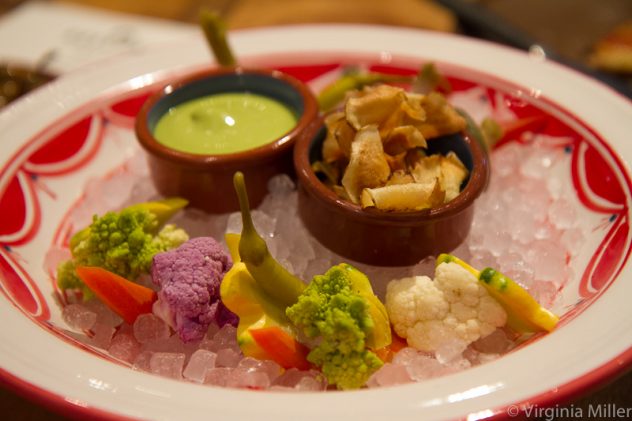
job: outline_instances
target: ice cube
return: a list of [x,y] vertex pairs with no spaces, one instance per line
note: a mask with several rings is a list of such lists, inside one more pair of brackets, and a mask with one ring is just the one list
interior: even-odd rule
[[267,375],[271,382],[274,381],[282,374],[283,370],[281,366],[274,361],[266,360],[261,360],[250,357],[245,357],[238,363],[238,368],[242,368],[247,369],[251,371],[257,371],[265,373]]
[[393,359],[393,363],[406,367],[408,373],[413,380],[418,381],[430,378],[435,377],[441,373],[443,369],[443,365],[434,358],[409,347],[407,347],[398,352]]
[[92,328],[93,335],[91,339],[92,344],[97,347],[105,349],[109,348],[114,334],[116,329],[108,324],[101,323],[97,321]]
[[497,329],[489,335],[474,342],[472,346],[474,349],[482,353],[492,353],[501,354],[506,352],[513,347],[514,343],[513,342],[502,329]]
[[141,350],[141,346],[131,333],[125,332],[117,332],[112,339],[108,352],[114,357],[127,362],[133,362],[140,352]]
[[200,344],[203,348],[217,353],[221,350],[226,349],[230,349],[237,353],[240,353],[240,349],[236,339],[237,332],[235,327],[229,324],[226,324],[219,330],[214,335],[212,340],[205,340],[203,344]]
[[254,225],[258,233],[264,238],[270,238],[274,237],[275,233],[276,223],[276,219],[263,212],[259,210],[253,210],[251,213]]
[[553,225],[560,229],[568,229],[574,227],[576,224],[576,212],[571,203],[564,199],[559,199],[552,203],[548,210],[548,215],[549,219]]
[[189,343],[183,343],[177,334],[174,334],[168,337],[151,340],[142,344],[143,350],[149,350],[155,352],[159,352],[182,353],[188,356],[192,355],[194,351],[198,349],[200,344],[195,342]]
[[326,387],[323,382],[319,381],[314,377],[309,376],[305,376],[299,380],[299,382],[295,385],[294,389],[298,391],[320,391],[325,390]]
[[137,341],[142,344],[169,338],[170,334],[170,329],[163,320],[152,314],[140,314],[134,323],[133,328],[134,334]]
[[241,233],[242,229],[242,220],[241,215],[239,212],[235,212],[230,214],[227,221],[226,230],[227,233]]
[[226,383],[226,386],[233,387],[259,389],[265,389],[269,387],[271,383],[265,372],[255,370],[251,370],[241,367],[233,369]]
[[285,371],[280,377],[278,377],[274,383],[275,385],[280,386],[295,388],[304,377],[308,377],[316,379],[322,382],[322,376],[318,371],[312,370],[305,371],[294,368],[290,368]]
[[182,379],[182,372],[185,359],[185,355],[180,353],[174,353],[156,352],[151,355],[149,362],[149,368],[151,373],[175,379]]
[[227,367],[232,368],[237,366],[243,357],[242,355],[231,348],[223,348],[218,351],[216,361],[217,366],[222,367]]
[[62,309],[62,318],[72,328],[80,330],[87,330],[92,328],[95,324],[97,320],[97,314],[81,304],[69,304]]
[[271,196],[283,196],[289,194],[295,190],[295,185],[291,178],[285,174],[281,174],[273,177],[268,181],[268,190]]
[[97,314],[97,322],[101,324],[108,325],[114,327],[119,326],[123,321],[121,317],[115,313],[99,299],[93,299],[85,303],[85,306]]
[[213,339],[214,336],[218,333],[220,329],[218,325],[215,323],[210,323],[208,327],[207,332],[205,336],[206,339]]
[[308,262],[307,266],[303,272],[302,277],[305,280],[310,280],[316,275],[321,275],[325,273],[332,265],[331,260],[327,258],[316,257]]
[[495,170],[491,173],[498,177],[503,177],[513,175],[516,170],[519,166],[519,164],[524,154],[523,146],[515,142],[511,142],[504,145],[494,151],[492,158],[492,165]]
[[467,348],[467,343],[461,340],[454,338],[444,340],[440,345],[435,351],[435,357],[440,363],[445,364],[458,358],[460,358],[463,352]]
[[584,245],[585,236],[581,228],[576,227],[565,230],[561,235],[560,242],[566,249],[567,253],[573,257],[578,255],[581,250],[583,243]]
[[408,383],[412,382],[412,379],[406,367],[400,364],[386,363],[372,375],[368,384],[370,386],[376,385],[377,386],[389,386]]
[[191,357],[183,372],[184,379],[185,378],[198,383],[204,383],[208,371],[215,368],[215,363],[217,356],[214,352],[201,349],[194,352]]
[[559,244],[550,241],[538,240],[532,243],[526,259],[535,269],[535,278],[539,280],[558,281],[565,279],[566,255],[566,250]]
[[217,386],[226,386],[228,380],[233,370],[232,368],[220,368],[216,367],[207,371],[204,383]]

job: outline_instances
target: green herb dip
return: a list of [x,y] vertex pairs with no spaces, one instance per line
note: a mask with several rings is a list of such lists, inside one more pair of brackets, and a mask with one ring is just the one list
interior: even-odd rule
[[228,154],[252,149],[277,139],[289,131],[296,125],[297,119],[293,112],[283,104],[266,96],[249,93],[225,93],[206,96],[188,101],[171,108],[158,122],[154,130],[154,137],[162,144],[176,150],[196,154]]

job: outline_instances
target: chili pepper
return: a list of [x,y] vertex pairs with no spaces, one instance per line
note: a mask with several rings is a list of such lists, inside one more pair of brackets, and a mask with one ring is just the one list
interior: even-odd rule
[[507,313],[507,325],[514,331],[522,333],[528,333],[540,331],[552,331],[560,320],[557,316],[543,307],[523,288],[513,280],[492,268],[485,268],[480,272],[457,257],[447,254],[440,254],[437,259],[437,265],[446,262],[453,262],[458,264],[474,275],[486,289],[488,293],[500,303]]
[[[292,326],[285,313],[286,308],[295,303],[305,287],[302,281],[288,272],[270,255],[266,243],[256,231],[251,217],[243,174],[239,172],[234,175],[234,183],[241,209],[243,226],[241,234],[226,234],[225,240],[233,260],[233,266],[225,276],[220,287],[221,299],[225,306],[239,317],[239,323],[237,329],[237,340],[244,355],[256,358],[273,360],[284,366],[295,366],[302,369],[304,359],[298,354],[292,356],[292,348],[297,352],[302,349],[292,334]],[[283,331],[286,335],[271,337],[269,333]],[[260,331],[269,328],[275,328],[269,331]]]
[[249,272],[266,294],[284,308],[293,305],[297,301],[299,296],[305,288],[303,281],[291,274],[280,264],[271,255],[264,240],[257,232],[252,221],[245,184],[244,177],[240,171],[234,174],[234,186],[238,196],[242,218],[242,231],[239,243],[239,253]]
[[[292,347],[287,345],[297,341],[291,334],[291,325],[285,313],[285,307],[281,305],[265,291],[251,275],[246,265],[240,258],[239,251],[240,235],[229,233],[224,236],[233,261],[233,267],[225,274],[220,287],[220,296],[225,306],[239,317],[239,323],[237,329],[237,340],[243,355],[259,359],[272,360],[287,368],[292,365],[299,369],[305,364],[291,365],[298,361],[303,361],[300,355],[289,357]],[[261,331],[258,340],[255,332],[268,328],[276,328],[282,330],[288,336],[281,339],[271,339]],[[302,349],[295,345],[294,349]]]
[[227,66],[227,67],[236,65],[236,61],[226,39],[226,27],[224,23],[217,14],[209,11],[203,11],[200,15],[200,24],[204,32],[207,41],[213,52],[215,59],[222,66]]

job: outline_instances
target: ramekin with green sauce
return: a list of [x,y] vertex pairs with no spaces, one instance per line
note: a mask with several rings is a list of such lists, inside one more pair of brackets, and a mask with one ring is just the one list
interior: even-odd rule
[[248,192],[253,206],[257,205],[267,193],[267,181],[279,173],[293,174],[292,149],[296,139],[318,115],[316,99],[308,87],[298,80],[282,72],[270,70],[235,68],[220,68],[194,73],[168,83],[146,101],[136,119],[136,136],[147,154],[152,178],[159,192],[166,196],[180,196],[188,199],[191,205],[212,213],[232,212],[239,208],[232,184],[232,177],[235,171],[242,171],[248,179]]

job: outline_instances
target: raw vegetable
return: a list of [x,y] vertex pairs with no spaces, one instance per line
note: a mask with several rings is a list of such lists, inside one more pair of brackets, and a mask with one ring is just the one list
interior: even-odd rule
[[450,82],[438,71],[434,63],[425,63],[419,70],[416,76],[401,75],[397,75],[375,72],[362,72],[354,68],[349,69],[337,80],[323,89],[318,96],[318,102],[321,110],[325,112],[329,111],[341,103],[347,94],[352,91],[362,89],[363,87],[380,83],[412,83],[412,92],[425,94],[434,91],[449,93],[451,90]]
[[204,34],[217,62],[222,66],[236,66],[236,60],[228,43],[226,36],[226,25],[217,14],[209,11],[203,11],[200,15],[200,24],[204,32]]
[[335,385],[340,389],[354,389],[363,386],[372,373],[381,367],[383,363],[373,351],[389,345],[391,341],[390,326],[385,309],[382,304],[373,293],[368,278],[349,264],[340,264],[329,269],[326,274],[315,276],[296,304],[288,308],[286,312],[289,318],[304,335],[316,343],[306,358],[311,362],[320,367],[329,383]]
[[151,289],[130,281],[116,274],[99,267],[77,266],[76,271],[78,276],[94,293],[99,299],[120,316],[129,324],[133,324],[137,317],[142,314],[151,312],[153,303],[156,299],[156,293]]
[[448,254],[441,254],[437,260],[438,265],[444,262],[454,262],[467,270],[477,278],[491,296],[495,298],[504,308],[508,316],[507,325],[516,332],[527,333],[553,330],[559,321],[558,317],[548,310],[544,308],[521,286],[501,273],[491,268],[486,268],[479,272],[458,258]]
[[293,275],[277,262],[270,253],[265,242],[257,232],[252,221],[245,184],[244,177],[240,171],[234,174],[234,186],[239,199],[243,227],[239,243],[239,254],[246,267],[261,288],[281,306],[289,306],[295,303],[305,287],[303,281]]
[[426,276],[415,276],[392,281],[387,285],[386,300],[386,307],[395,331],[401,338],[406,338],[409,345],[421,351],[438,353],[455,356],[461,352],[471,343],[490,334],[496,329],[505,325],[507,316],[502,307],[490,296],[472,273],[456,263],[447,262],[437,265],[434,281]]
[[392,342],[387,346],[379,349],[375,351],[376,355],[384,362],[389,362],[393,359],[394,355],[403,349],[407,347],[407,342],[402,338],[393,332],[391,332]]
[[426,63],[421,68],[415,79],[411,90],[417,93],[426,94],[435,91],[446,93],[450,93],[452,89],[450,82],[439,72],[434,63]]
[[[288,344],[295,340],[293,328],[285,313],[287,307],[297,301],[298,297],[305,287],[302,281],[291,274],[270,255],[265,242],[256,231],[251,217],[243,174],[238,172],[234,177],[235,188],[239,199],[243,223],[242,234],[226,234],[225,239],[235,264],[224,278],[220,290],[222,302],[240,318],[237,328],[237,340],[244,355],[261,359],[271,359],[282,365],[298,364],[304,366],[302,354],[290,356],[292,347],[287,345],[282,353],[278,346],[270,348],[270,341],[257,342],[251,333],[255,330],[274,328],[278,332],[282,331],[288,337],[280,343]],[[294,347],[296,353],[303,348]]]
[[140,274],[149,272],[153,256],[157,253],[177,246],[189,239],[185,231],[165,222],[178,211],[187,205],[187,201],[177,197],[160,201],[135,204],[117,212],[108,212],[100,217],[95,215],[90,226],[76,233],[70,240],[70,248],[72,255],[72,260],[61,263],[57,272],[57,283],[62,290],[71,289],[80,289],[84,294],[84,299],[90,298],[92,294],[75,272],[75,266],[94,266],[103,268],[129,280],[135,280]]
[[152,272],[153,282],[160,287],[155,312],[174,328],[183,342],[197,341],[203,338],[211,322],[216,322],[220,327],[226,324],[237,325],[237,317],[224,306],[220,299],[220,284],[224,276],[232,266],[231,258],[224,251],[219,243],[211,237],[197,237],[186,242],[172,250],[156,254],[153,261]]
[[309,351],[307,347],[298,342],[295,338],[276,325],[257,329],[251,329],[250,333],[254,340],[260,348],[264,350],[270,358],[284,368],[297,368],[301,370],[306,370],[310,368],[310,365],[306,358]]
[[[237,341],[244,355],[260,359],[273,359],[254,339],[251,334],[251,329],[259,329],[269,327],[279,327],[291,332],[291,325],[285,314],[285,307],[277,303],[274,296],[270,296],[252,276],[243,261],[239,258],[238,249],[231,249],[234,265],[226,274],[221,284],[220,293],[223,304],[238,316],[239,320],[237,328]],[[230,233],[225,236],[230,245]]]

